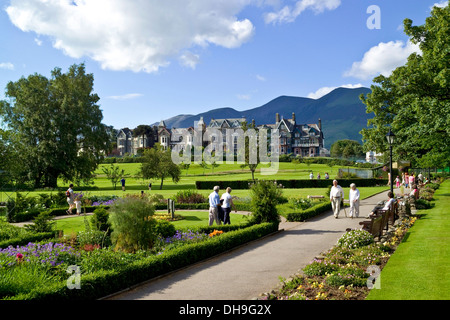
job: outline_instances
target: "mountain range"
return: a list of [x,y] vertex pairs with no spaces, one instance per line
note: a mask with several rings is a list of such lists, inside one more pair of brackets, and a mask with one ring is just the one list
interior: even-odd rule
[[249,110],[239,111],[229,107],[215,109],[195,115],[184,114],[175,116],[165,120],[164,121],[168,128],[186,128],[194,125],[194,121],[198,121],[202,117],[207,126],[212,119],[245,118],[249,122],[255,120],[256,125],[269,124],[274,124],[276,112],[282,118],[291,119],[294,112],[297,124],[310,124],[317,123],[320,118],[325,139],[325,148],[330,149],[331,145],[336,141],[346,139],[354,140],[361,142],[362,137],[360,133],[361,129],[366,127],[368,119],[373,117],[373,114],[367,114],[365,106],[359,98],[360,95],[370,93],[370,89],[362,87],[353,89],[339,87],[318,99],[289,96],[280,96],[261,106]]

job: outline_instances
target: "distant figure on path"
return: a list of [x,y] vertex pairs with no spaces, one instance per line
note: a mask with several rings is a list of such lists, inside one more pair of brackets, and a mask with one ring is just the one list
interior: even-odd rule
[[152,183],[150,182],[148,186],[149,190],[150,191],[151,191]]
[[326,171],[325,175],[325,179],[329,179],[329,175]]
[[340,210],[341,201],[342,201],[344,197],[344,193],[342,188],[338,185],[338,181],[337,180],[333,180],[333,185],[330,191],[330,199],[332,206],[334,216],[337,220]]
[[122,190],[125,191],[125,180],[123,177],[121,180]]
[[70,183],[69,188],[66,192],[67,201],[69,205],[69,209],[65,212],[68,214],[72,214],[72,210],[75,206],[74,201],[73,184],[71,184]]
[[310,179],[313,179],[314,177],[313,172],[311,172],[310,175]]
[[319,181],[320,177],[320,173],[317,174],[317,178]]
[[215,221],[217,225],[221,225],[221,221],[219,219],[219,214],[220,198],[218,193],[219,191],[219,186],[215,186],[213,190],[214,190],[209,196],[209,206],[210,204],[209,211],[209,226],[212,226],[214,222]]
[[227,187],[226,192],[222,195],[221,199],[223,199],[223,203],[222,207],[224,211],[224,225],[226,224],[230,224],[230,216],[231,208],[232,206],[235,210],[235,212],[237,212],[236,208],[233,202],[232,198],[230,194],[232,190],[230,187]]
[[350,216],[351,218],[355,217],[359,217],[359,205],[360,193],[355,184],[353,182],[350,186],[349,198],[350,204]]
[[76,197],[74,203],[76,207],[77,213],[77,215],[80,215],[81,213],[81,199],[78,197]]

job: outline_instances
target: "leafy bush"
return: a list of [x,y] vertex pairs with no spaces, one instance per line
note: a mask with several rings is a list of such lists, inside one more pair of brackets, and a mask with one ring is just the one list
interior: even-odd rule
[[168,221],[164,220],[158,220],[155,226],[155,233],[159,236],[164,238],[171,237],[176,234],[176,230],[174,225]]
[[274,183],[270,181],[266,181],[262,180],[254,184],[251,188],[251,202],[252,214],[251,219],[257,223],[270,222],[279,222],[280,220],[276,206],[282,198],[282,192]]
[[82,231],[77,233],[77,244],[82,248],[83,248],[87,245],[96,245],[100,247],[107,247],[112,244],[111,243],[110,237],[108,235],[105,231],[95,230],[92,230],[88,231]]
[[343,266],[337,270],[333,272],[326,277],[325,282],[329,285],[338,287],[343,285],[347,286],[352,285],[361,287],[366,285],[369,274],[365,273],[365,271],[357,266]]
[[95,209],[92,216],[90,220],[91,224],[91,225],[95,230],[104,231],[104,232],[108,231],[108,233],[111,233],[111,223],[108,221],[109,215],[108,211],[104,208],[99,207]]
[[45,211],[43,212],[42,212],[33,220],[33,224],[29,224],[25,225],[25,228],[33,232],[37,233],[48,232],[52,232],[56,223],[57,222],[51,221],[54,218],[51,216],[49,212]]
[[338,240],[338,241],[337,245],[341,247],[352,249],[354,249],[365,246],[371,244],[374,240],[372,235],[368,232],[364,230],[352,230],[347,232]]
[[156,239],[155,226],[157,221],[153,216],[155,210],[153,204],[144,198],[134,197],[126,197],[116,201],[110,210],[110,220],[112,224],[113,231],[111,235],[116,248],[129,252],[134,252],[140,250],[151,249]]
[[195,191],[191,190],[181,190],[177,192],[178,193],[174,196],[174,200],[178,203],[204,203],[208,201],[206,197],[199,193]]
[[415,205],[416,209],[420,210],[423,209],[428,209],[432,207],[431,203],[428,201],[424,199],[418,199],[416,200],[415,201]]

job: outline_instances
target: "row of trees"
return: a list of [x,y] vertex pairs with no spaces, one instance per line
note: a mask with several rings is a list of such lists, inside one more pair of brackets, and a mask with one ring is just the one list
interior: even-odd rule
[[450,60],[449,56],[450,48],[450,4],[442,8],[434,6],[424,25],[414,27],[410,19],[404,19],[404,31],[409,36],[412,43],[419,45],[421,53],[414,53],[409,56],[406,64],[394,70],[390,76],[381,75],[372,80],[375,84],[371,86],[372,92],[361,98],[366,107],[367,113],[373,113],[374,117],[368,121],[368,126],[360,132],[363,137],[365,149],[383,152],[389,150],[385,136],[390,128],[397,138],[393,150],[394,160],[410,160],[414,166],[423,167],[450,167]]

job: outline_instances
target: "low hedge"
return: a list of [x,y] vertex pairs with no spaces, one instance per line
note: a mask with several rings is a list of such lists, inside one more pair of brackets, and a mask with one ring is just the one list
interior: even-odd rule
[[131,264],[120,270],[105,270],[90,274],[85,276],[81,275],[81,289],[68,289],[66,281],[59,282],[45,287],[41,287],[26,294],[21,294],[10,298],[16,300],[89,300],[98,299],[140,283],[187,266],[206,259],[234,248],[245,243],[255,240],[278,230],[278,223],[263,223],[246,228],[230,232],[225,233],[203,242],[189,244],[169,251],[161,255],[157,255],[146,258]]
[[[191,203],[193,204],[185,203],[175,203],[175,209],[182,210],[208,210],[209,208],[209,203]],[[236,210],[243,211],[251,211],[251,207],[250,204],[240,203],[235,203],[236,209]],[[158,204],[154,206],[156,210],[166,210],[167,208],[167,204]]]
[[[300,180],[272,180],[279,185],[281,184],[284,188],[292,188],[296,189],[305,188],[326,188],[332,185],[332,179],[302,179]],[[252,182],[252,180],[238,180],[236,181],[195,181],[196,188],[200,190],[212,190],[214,186],[218,186],[222,189],[229,187],[233,189],[249,189]],[[387,179],[379,179],[371,178],[369,179],[356,178],[352,179],[338,179],[338,182],[341,187],[350,187],[350,183],[355,183],[359,187],[370,187],[380,185],[386,185],[388,181]]]
[[[14,216],[14,222],[20,222],[31,221],[41,213],[40,211],[30,211],[32,212],[28,212],[16,213]],[[48,212],[53,216],[60,216],[67,215],[67,212],[68,208],[51,208],[51,209],[44,210]],[[108,206],[85,206],[83,207],[82,208],[82,212],[92,213],[95,209],[101,207],[107,209],[111,208]],[[72,212],[76,214],[76,209],[73,209]]]
[[[325,202],[312,207],[305,210],[301,210],[296,212],[287,213],[286,217],[287,221],[305,221],[305,220],[316,216],[319,215],[328,210],[332,210],[332,207],[331,202]],[[350,204],[344,203],[344,206],[348,207],[349,205]]]
[[0,242],[0,248],[6,248],[10,246],[21,246],[26,245],[31,242],[37,242],[57,237],[59,233],[59,231],[52,231],[54,232],[32,233],[28,234],[21,237],[13,238],[1,241]]

